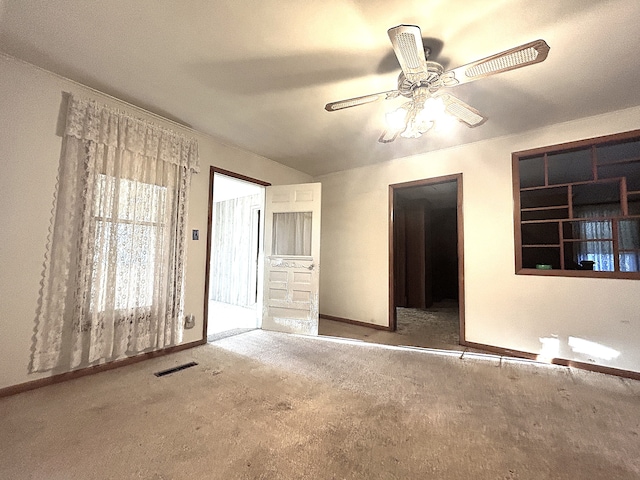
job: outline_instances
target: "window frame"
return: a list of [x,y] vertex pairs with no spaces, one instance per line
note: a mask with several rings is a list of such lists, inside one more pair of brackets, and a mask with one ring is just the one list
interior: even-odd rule
[[[611,242],[613,255],[616,257],[621,253],[618,247],[621,239],[616,236],[618,222],[635,219],[640,221],[640,215],[628,213],[627,201],[632,194],[637,199],[633,202],[640,200],[640,191],[628,192],[626,187],[628,175],[622,177],[598,178],[598,167],[608,162],[598,163],[597,148],[627,142],[640,142],[640,130],[631,131],[515,152],[512,153],[512,172],[514,211],[515,274],[523,275],[632,279],[640,279],[640,272],[581,270],[565,268],[565,245],[571,241],[587,241],[578,239],[564,240],[561,234],[557,245],[549,244],[544,248],[557,249],[561,267],[547,270],[523,266],[524,249],[522,235],[522,222],[540,223],[547,221],[562,230],[563,224],[568,222],[587,221],[573,216],[571,196],[573,185],[594,185],[598,183],[620,182],[620,215],[614,216],[606,215],[591,220],[611,219],[614,234]],[[590,150],[592,162],[592,179],[587,181],[581,180],[570,181],[566,183],[549,183],[549,156],[583,150]],[[567,205],[548,205],[549,210],[567,210],[566,216],[543,220],[522,220],[521,193],[528,192],[543,191],[550,188],[567,189]],[[544,164],[544,185],[521,187],[520,170],[520,161],[541,157]],[[633,158],[629,163],[640,164],[640,151],[636,158],[635,153]],[[619,258],[615,262],[615,268],[620,269]],[[540,206],[538,210],[545,209]]]
[[[107,179],[112,178],[118,182],[127,181],[133,184],[139,184],[159,190],[155,193],[161,195],[160,204],[156,206],[155,214],[157,218],[150,220],[132,219],[121,216],[121,210],[117,204],[121,199],[119,189],[113,195],[114,202],[110,212],[95,211],[101,207],[94,203],[91,214],[94,224],[93,232],[94,244],[94,252],[100,248],[98,233],[98,224],[111,225],[110,230],[117,234],[118,226],[123,225],[135,227],[139,226],[151,228],[157,245],[158,239],[162,237],[163,231],[167,227],[166,219],[162,214],[166,205],[167,187],[161,183],[150,182],[133,178],[119,178],[103,173],[98,173],[96,178],[105,177],[97,182],[104,184],[102,188],[106,188]],[[121,321],[137,317],[139,321],[148,319],[154,306],[154,293],[152,287],[150,303],[126,308],[114,308]],[[94,291],[99,286],[92,281],[92,292],[89,309],[90,315],[100,315],[107,311],[103,303],[104,292],[99,288]],[[153,284],[157,273],[154,268],[154,279],[149,283]],[[129,269],[136,264],[129,264]],[[155,256],[157,252],[153,252],[155,264]],[[95,262],[92,268],[96,268]],[[118,275],[117,269],[114,275]],[[108,286],[106,282],[103,286]]]

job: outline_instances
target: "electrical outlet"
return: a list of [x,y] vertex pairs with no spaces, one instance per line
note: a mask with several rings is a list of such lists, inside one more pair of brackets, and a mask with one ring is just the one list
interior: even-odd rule
[[190,314],[185,316],[185,321],[184,328],[186,329],[190,329],[194,327],[195,325],[195,316],[192,314]]

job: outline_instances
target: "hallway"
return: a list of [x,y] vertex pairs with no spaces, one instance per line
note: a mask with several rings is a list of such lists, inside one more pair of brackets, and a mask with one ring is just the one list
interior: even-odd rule
[[435,303],[432,307],[425,309],[398,307],[397,312],[397,330],[393,332],[369,327],[330,320],[320,317],[319,330],[320,335],[355,339],[367,342],[391,345],[411,346],[444,350],[466,351],[470,349],[459,345],[459,314],[457,302],[449,300]]

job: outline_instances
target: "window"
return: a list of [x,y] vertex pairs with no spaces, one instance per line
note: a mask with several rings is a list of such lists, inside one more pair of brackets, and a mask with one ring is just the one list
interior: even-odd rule
[[178,344],[182,341],[183,326],[188,203],[191,175],[199,170],[197,140],[91,100],[69,95],[56,195],[37,315],[30,371],[64,371],[109,361]]
[[91,312],[104,312],[108,303],[108,295],[114,295],[112,304],[115,310],[122,312],[133,309],[152,306],[156,265],[157,249],[161,242],[164,226],[161,214],[165,211],[166,187],[99,174],[93,204],[93,214],[95,218],[95,241],[92,276]]
[[625,278],[640,278],[640,130],[625,133],[516,153],[512,154],[514,185],[516,263],[516,273],[528,274]]
[[286,213],[273,213],[273,231],[272,238],[274,255],[289,256],[311,256],[311,242],[312,212],[286,212]]

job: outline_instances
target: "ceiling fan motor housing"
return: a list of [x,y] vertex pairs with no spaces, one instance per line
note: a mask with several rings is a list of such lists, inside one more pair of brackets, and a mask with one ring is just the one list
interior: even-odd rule
[[418,82],[410,82],[406,77],[403,72],[400,73],[398,79],[398,89],[403,96],[410,97],[416,88],[423,87],[428,87],[431,92],[432,93],[436,92],[441,86],[438,81],[444,72],[444,67],[439,63],[432,61],[427,61],[425,70],[422,76]]

